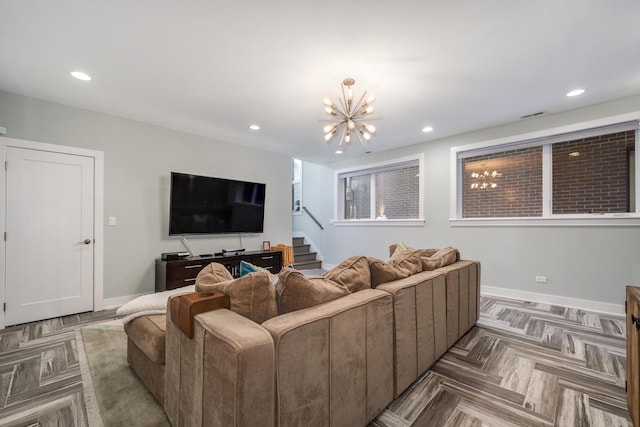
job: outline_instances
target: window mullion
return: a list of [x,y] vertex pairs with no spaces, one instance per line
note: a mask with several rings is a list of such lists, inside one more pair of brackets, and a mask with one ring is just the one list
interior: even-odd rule
[[542,160],[542,201],[543,205],[542,210],[542,217],[550,217],[553,211],[552,208],[552,175],[553,172],[552,167],[552,144],[543,145]]
[[638,201],[640,196],[640,187],[638,177],[638,173],[640,170],[640,161],[638,158],[638,138],[640,138],[640,129],[636,129],[636,137],[634,149],[635,149],[635,159],[634,157],[635,163],[634,168],[635,178],[634,182],[635,186],[635,199],[634,201],[636,206],[635,213],[640,213],[640,209]]
[[376,173],[371,173],[370,178],[370,186],[371,190],[370,191],[370,219],[375,219],[377,214],[376,213]]

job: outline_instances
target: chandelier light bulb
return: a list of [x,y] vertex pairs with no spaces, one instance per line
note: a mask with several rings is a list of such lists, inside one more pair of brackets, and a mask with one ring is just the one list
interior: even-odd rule
[[349,120],[347,123],[348,128],[352,130],[353,129],[355,128],[355,124],[353,120]]
[[326,133],[324,137],[325,141],[329,142],[332,138],[334,134],[335,133]]
[[324,109],[327,114],[335,115],[336,114],[333,108],[329,106],[326,106],[328,107],[324,107],[326,108]]
[[333,103],[332,102],[329,98],[325,97],[323,100],[324,105],[329,106],[327,107],[331,107]]
[[363,136],[365,139],[365,140],[369,141],[371,139],[371,135],[367,132],[363,132]]
[[376,129],[376,127],[372,125],[364,123],[363,125],[370,134],[371,134],[375,133]]
[[336,127],[336,125],[326,125],[325,127],[324,125],[323,131],[326,133],[331,133]]
[[374,107],[371,105],[369,105],[365,110],[365,112],[366,114],[370,114],[374,111]]
[[345,136],[345,141],[346,143],[350,143],[351,139],[350,133],[347,133]]
[[375,102],[376,98],[374,94],[372,94],[367,98],[366,103],[369,104],[373,104],[371,103]]

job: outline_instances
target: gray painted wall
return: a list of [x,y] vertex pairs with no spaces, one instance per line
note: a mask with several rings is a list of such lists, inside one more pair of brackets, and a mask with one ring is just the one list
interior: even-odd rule
[[[263,240],[269,240],[274,244],[291,242],[291,158],[281,155],[124,119],[21,96],[0,91],[0,126],[7,128],[7,137],[71,146],[103,151],[105,158],[104,216],[105,220],[104,299],[154,291],[154,263],[161,253],[184,250],[178,238],[168,237],[169,180],[172,171],[267,183],[265,221],[265,233],[258,235],[243,235],[242,246],[248,250],[261,250]],[[189,242],[197,253],[217,252],[224,248],[236,248],[240,246],[239,235],[215,237],[189,237]],[[117,226],[106,226],[109,216],[117,217]]]
[[[555,115],[551,115],[462,135],[419,144],[390,152],[360,156],[357,160],[349,160],[326,166],[304,163],[303,199],[306,206],[326,225],[322,239],[325,264],[336,264],[351,255],[362,254],[388,259],[388,244],[401,240],[410,246],[424,248],[438,248],[450,245],[459,248],[464,258],[481,260],[482,264],[482,285],[616,304],[624,302],[624,287],[629,284],[640,284],[640,227],[453,227],[449,225],[450,187],[450,147],[458,146],[541,130],[640,110],[640,95]],[[334,216],[334,170],[361,164],[373,163],[417,153],[424,153],[425,165],[424,175],[425,199],[424,208],[426,223],[424,227],[379,226],[373,227],[332,225],[330,221]],[[309,225],[302,218],[294,221],[294,231],[303,231]],[[534,281],[537,275],[548,275],[549,283],[541,284]]]

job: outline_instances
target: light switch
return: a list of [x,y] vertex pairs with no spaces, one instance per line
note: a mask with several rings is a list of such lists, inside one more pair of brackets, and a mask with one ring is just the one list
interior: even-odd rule
[[108,224],[111,226],[115,226],[117,224],[116,217],[114,216],[110,216],[108,219]]

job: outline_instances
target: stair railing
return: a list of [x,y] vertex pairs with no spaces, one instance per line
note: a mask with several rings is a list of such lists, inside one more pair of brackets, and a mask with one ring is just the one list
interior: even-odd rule
[[303,206],[302,208],[317,225],[321,230],[324,230],[324,228],[321,224],[315,217],[308,209],[306,206]]

